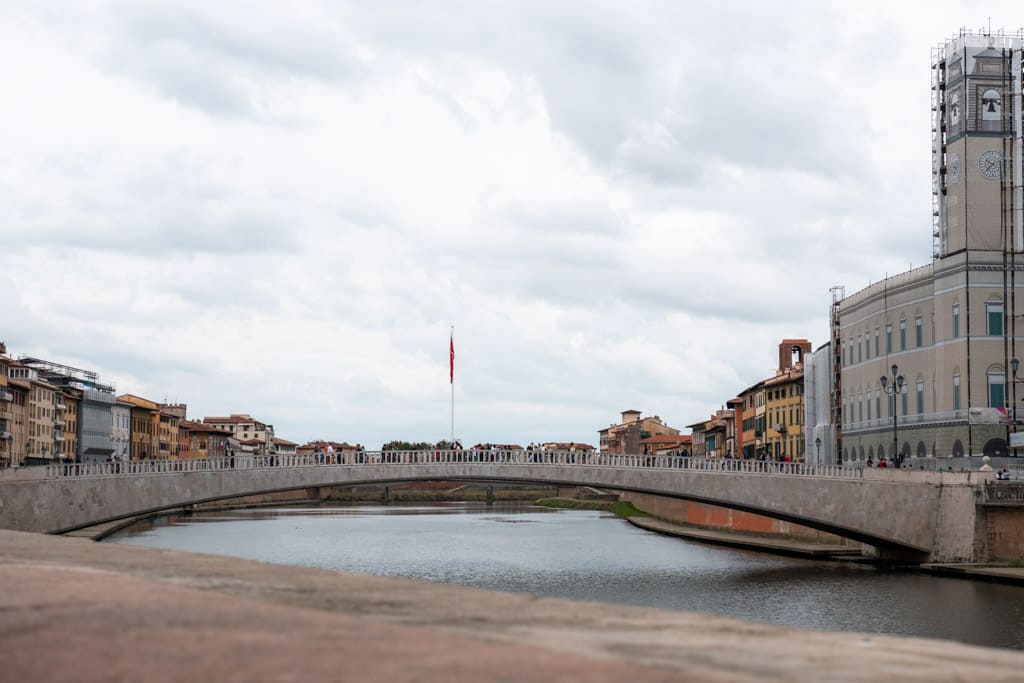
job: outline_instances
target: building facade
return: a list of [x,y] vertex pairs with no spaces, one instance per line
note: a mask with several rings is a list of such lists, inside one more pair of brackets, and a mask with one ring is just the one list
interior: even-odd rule
[[9,467],[15,464],[14,427],[14,413],[13,409],[14,395],[9,389],[8,380],[8,371],[10,360],[6,355],[6,345],[0,341],[0,467]]
[[78,440],[79,420],[81,409],[81,392],[73,389],[65,389],[60,392],[62,396],[64,405],[63,418],[63,429],[64,435],[63,452],[64,458],[81,461]]
[[839,325],[833,327],[833,352],[841,366],[838,394],[841,406],[840,456],[844,462],[862,462],[868,459],[976,455],[1006,455],[1016,427],[1016,385],[1012,361],[1024,354],[1024,348],[1018,349],[1016,293],[1024,286],[1024,227],[1021,191],[1021,56],[1024,37],[963,32],[937,50],[933,60],[933,143],[934,247],[932,264],[884,279],[838,302]]
[[738,457],[745,459],[751,459],[755,458],[764,451],[765,419],[765,383],[763,380],[743,390],[729,405],[734,407],[736,411],[737,433],[739,440],[736,451]]
[[157,403],[131,394],[125,394],[117,397],[118,403],[130,405],[130,429],[129,456],[131,460],[145,460],[157,457],[160,413]]
[[615,454],[638,454],[642,452],[642,440],[648,437],[659,435],[676,436],[680,434],[680,430],[671,427],[664,423],[659,416],[643,417],[640,411],[634,410],[626,410],[621,413],[621,423],[611,425],[607,428],[599,431],[599,440],[600,452]]
[[232,414],[226,417],[204,417],[203,423],[219,429],[227,431],[240,442],[247,442],[247,450],[257,455],[266,455],[274,451],[274,426],[252,418],[250,414]]
[[179,428],[184,440],[179,451],[179,457],[201,458],[215,458],[229,455],[231,435],[230,431],[217,428],[213,426],[198,422],[185,420],[180,423]]
[[132,404],[116,400],[110,406],[111,424],[111,444],[114,458],[119,461],[128,461],[131,457],[131,414]]
[[804,429],[806,460],[811,463],[832,465],[837,464],[836,453],[835,430],[832,420],[831,398],[833,369],[831,343],[826,343],[820,347],[809,357],[805,359],[804,370],[804,406],[805,412]]
[[[66,436],[63,448],[66,455],[79,458],[84,462],[103,462],[113,451],[111,440],[111,406],[114,401],[114,387],[101,381],[96,372],[33,357],[22,357],[18,363],[35,371],[41,379],[65,392],[72,392],[81,399],[75,406],[76,412],[75,416],[76,430],[73,438]],[[73,441],[73,450],[68,442]]]

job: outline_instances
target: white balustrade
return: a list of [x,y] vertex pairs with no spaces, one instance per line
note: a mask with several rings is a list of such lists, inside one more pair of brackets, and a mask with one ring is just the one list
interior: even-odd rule
[[[426,451],[345,451],[323,454],[283,454],[261,455],[242,454],[212,458],[165,459],[115,462],[53,464],[38,468],[18,468],[19,478],[63,478],[137,476],[241,470],[291,469],[314,467],[368,468],[401,465],[454,465],[552,467],[606,468],[753,474],[850,479],[863,479],[863,468],[788,462],[658,455],[630,455],[561,451],[457,450],[430,450]],[[0,470],[0,479],[5,479],[4,470]],[[30,476],[37,471],[41,477]]]

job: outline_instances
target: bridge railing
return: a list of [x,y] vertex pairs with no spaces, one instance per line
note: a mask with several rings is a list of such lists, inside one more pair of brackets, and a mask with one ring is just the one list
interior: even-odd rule
[[54,464],[38,468],[21,468],[22,479],[28,470],[36,470],[46,478],[132,476],[281,468],[338,467],[366,468],[390,465],[411,465],[424,464],[439,465],[492,464],[501,465],[617,468],[635,470],[661,470],[756,474],[851,479],[863,479],[862,468],[802,463],[657,455],[626,455],[563,451],[491,450],[367,451],[346,451],[336,453],[252,455],[248,454],[211,458],[164,459],[121,462]]

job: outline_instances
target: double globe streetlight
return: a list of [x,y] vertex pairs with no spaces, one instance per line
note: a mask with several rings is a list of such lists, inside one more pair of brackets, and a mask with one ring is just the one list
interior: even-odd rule
[[898,366],[894,363],[891,367],[892,381],[890,385],[888,376],[880,376],[880,383],[882,388],[892,399],[893,433],[893,457],[898,466],[902,465],[903,457],[899,450],[898,444],[897,425],[896,396],[902,393],[905,387],[905,378],[899,372]]

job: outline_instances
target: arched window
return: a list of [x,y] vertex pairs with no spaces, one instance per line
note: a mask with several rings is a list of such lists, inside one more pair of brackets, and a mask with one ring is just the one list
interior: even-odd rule
[[994,89],[988,89],[983,92],[981,99],[981,105],[980,109],[981,117],[981,130],[997,131],[1001,130],[1002,100],[1000,92]]
[[960,95],[958,91],[951,94],[949,102],[950,122],[951,126],[954,127],[958,125],[960,120]]
[[1006,408],[1005,393],[1005,371],[994,365],[986,374],[988,390],[988,406],[992,408]]

